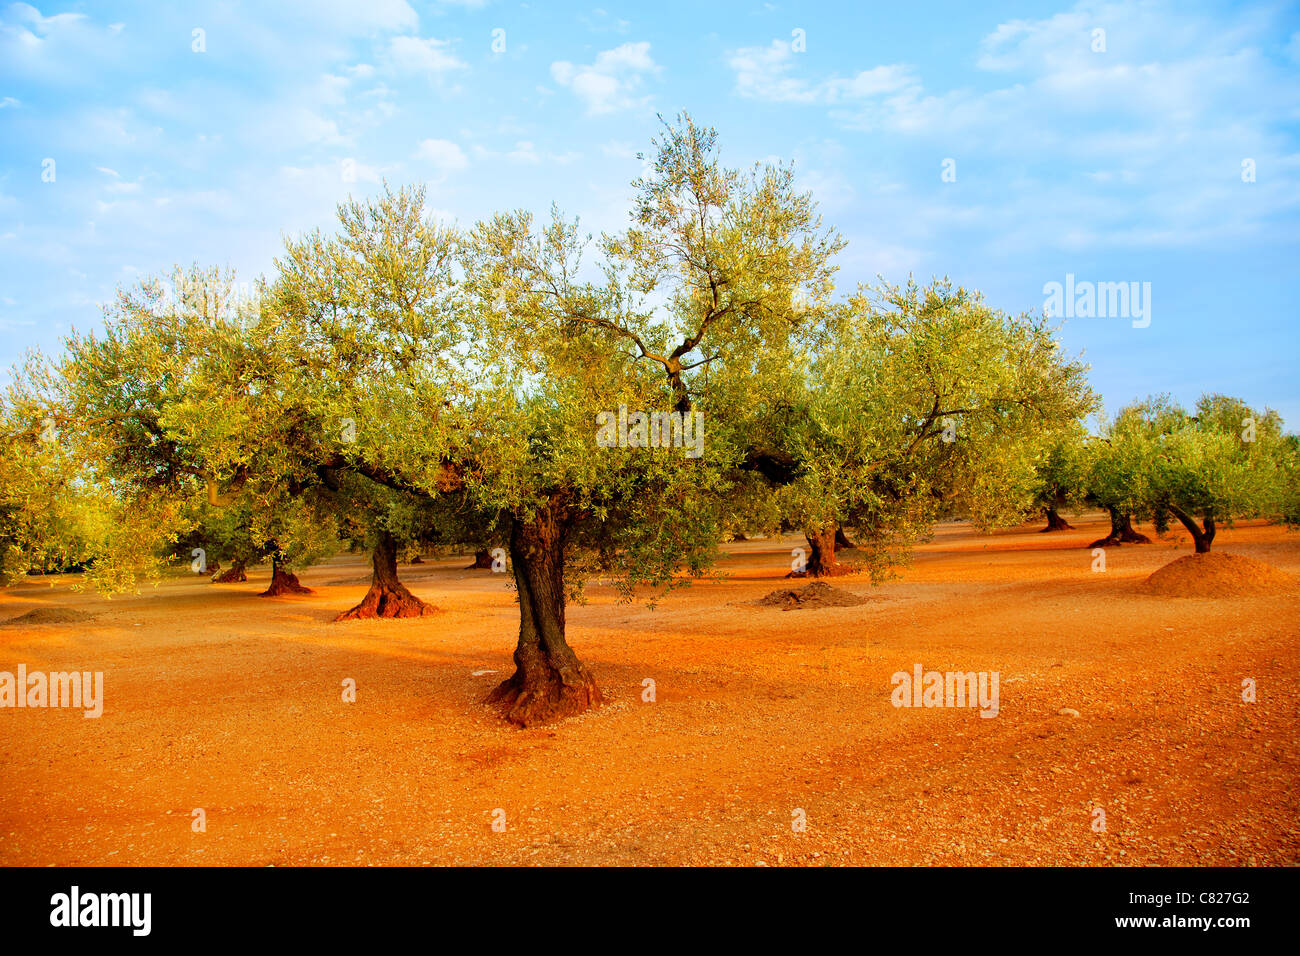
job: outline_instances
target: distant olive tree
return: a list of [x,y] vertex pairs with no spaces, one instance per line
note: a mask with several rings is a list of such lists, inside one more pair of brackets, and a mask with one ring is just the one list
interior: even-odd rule
[[1283,518],[1294,492],[1280,416],[1272,410],[1255,410],[1240,399],[1219,395],[1203,395],[1190,414],[1174,408],[1160,432],[1152,436],[1147,447],[1146,478],[1142,485],[1146,505],[1163,531],[1169,515],[1178,520],[1191,535],[1196,553],[1209,553],[1218,527],[1232,525],[1234,519],[1256,517]]

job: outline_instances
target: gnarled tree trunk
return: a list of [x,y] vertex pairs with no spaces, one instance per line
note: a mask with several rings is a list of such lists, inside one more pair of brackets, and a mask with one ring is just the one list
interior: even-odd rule
[[435,613],[437,609],[411,594],[398,578],[396,542],[388,531],[382,531],[372,553],[373,574],[370,587],[363,599],[358,605],[338,615],[336,621],[379,618],[407,618],[425,616]]
[[475,551],[474,563],[466,567],[465,570],[482,569],[486,569],[491,570],[493,566],[493,560],[490,551],[483,549]]
[[1040,531],[1045,532],[1049,532],[1069,530],[1073,530],[1073,528],[1058,512],[1054,506],[1048,506],[1044,509],[1047,521],[1047,526]]
[[846,535],[841,527],[837,526],[834,535],[834,550],[837,551],[844,549],[854,549],[857,547]]
[[855,573],[855,568],[840,564],[835,555],[835,544],[836,526],[828,526],[819,530],[804,531],[810,546],[810,553],[804,573],[791,571],[786,577],[800,577],[805,576],[821,577],[845,575]]
[[1212,515],[1208,515],[1203,518],[1203,528],[1199,526],[1194,516],[1175,506],[1170,506],[1169,510],[1184,526],[1192,536],[1196,554],[1210,553],[1212,542],[1216,533],[1215,521]]
[[510,553],[520,606],[520,628],[514,657],[516,672],[490,692],[487,701],[500,707],[508,721],[526,727],[579,713],[601,702],[601,695],[595,681],[565,640],[564,546],[568,530],[568,513],[562,503],[554,499],[529,520],[516,517],[511,530]]
[[1151,543],[1150,539],[1146,536],[1136,531],[1133,527],[1131,514],[1124,514],[1119,532],[1119,541],[1126,543],[1148,544]]
[[314,593],[311,589],[302,585],[295,574],[283,567],[280,563],[278,557],[273,557],[272,576],[270,585],[266,591],[262,592],[261,596],[280,596],[288,594],[310,594]]
[[238,559],[234,559],[230,568],[228,568],[213,576],[212,583],[236,583],[247,581],[245,561]]
[[1150,539],[1136,531],[1133,527],[1131,514],[1121,514],[1117,508],[1110,508],[1111,531],[1106,537],[1090,543],[1087,548],[1108,547],[1117,547],[1124,543],[1150,544]]

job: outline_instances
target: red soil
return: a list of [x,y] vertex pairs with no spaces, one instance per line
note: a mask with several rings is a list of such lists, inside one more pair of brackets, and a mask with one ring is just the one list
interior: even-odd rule
[[[1143,585],[1154,570],[1190,552],[1186,534],[1108,553],[1107,571],[1094,574],[1087,544],[1109,526],[1092,515],[1076,531],[1040,536],[1038,523],[987,538],[947,524],[898,579],[874,589],[864,577],[836,583],[869,603],[797,613],[745,605],[780,587],[800,538],[727,544],[729,577],[668,595],[655,610],[618,603],[615,589],[596,585],[568,614],[568,638],[598,682],[607,704],[554,726],[519,731],[481,701],[509,673],[519,613],[503,576],[464,571],[465,558],[432,561],[402,579],[447,610],[433,617],[330,625],[331,617],[360,600],[369,576],[357,557],[304,572],[317,594],[285,602],[259,601],[268,572],[251,571],[249,584],[217,587],[181,576],[112,602],[41,582],[0,591],[0,619],[41,607],[94,611],[92,622],[0,628],[0,670],[103,670],[104,716],[54,709],[0,709],[0,864],[937,864],[1300,864],[1300,594],[1293,588],[1266,595],[1170,600]],[[895,709],[890,676],[920,663],[927,669],[1000,672],[1000,713],[990,720],[969,709]],[[1300,571],[1300,536],[1257,524],[1221,530],[1214,544],[1293,573]],[[191,831],[192,809],[206,809],[207,832]],[[1255,703],[1243,702],[1243,680],[1258,687]],[[341,699],[347,678],[356,681],[356,702]],[[1107,830],[1094,831],[1095,809],[1105,810]],[[806,833],[791,829],[797,810],[806,814]]]
[[1151,593],[1169,597],[1207,597],[1230,598],[1242,595],[1259,595],[1294,592],[1300,580],[1265,563],[1244,555],[1214,551],[1207,554],[1192,554],[1181,557],[1153,573],[1146,581],[1146,587]]

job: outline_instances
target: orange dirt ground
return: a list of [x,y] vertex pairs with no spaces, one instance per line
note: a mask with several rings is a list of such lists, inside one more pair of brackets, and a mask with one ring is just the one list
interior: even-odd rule
[[[401,568],[405,584],[444,611],[424,619],[329,623],[364,594],[369,572],[363,556],[346,556],[300,575],[315,596],[260,599],[270,571],[252,571],[247,584],[219,586],[180,577],[112,602],[39,581],[0,591],[0,619],[45,607],[85,611],[93,619],[0,627],[0,670],[103,670],[106,704],[99,720],[61,709],[0,709],[0,864],[814,864],[1294,864],[1300,862],[1297,742],[1300,671],[1300,592],[1218,599],[1156,597],[1142,587],[1152,571],[1191,550],[1186,534],[1108,550],[1103,574],[1085,547],[1109,526],[1093,515],[1069,532],[1040,535],[1037,524],[989,537],[946,524],[897,580],[873,589],[863,577],[836,578],[834,586],[868,597],[866,605],[785,611],[746,604],[785,586],[795,539],[727,544],[729,578],[672,594],[655,610],[617,603],[612,588],[592,585],[588,605],[570,607],[568,638],[604,688],[606,706],[552,727],[518,731],[479,702],[509,671],[518,615],[503,575],[465,570],[463,556]],[[890,676],[920,663],[928,670],[999,671],[1000,714],[988,720],[972,709],[894,709]],[[1300,573],[1300,535],[1251,522],[1219,533],[1214,546]],[[1242,702],[1243,679],[1256,681],[1258,702]],[[343,679],[356,679],[356,703],[342,702]],[[193,809],[206,810],[206,832],[191,831]],[[655,681],[656,702],[641,701],[645,678]],[[1095,807],[1105,810],[1106,832],[1094,832]],[[806,813],[806,832],[792,831],[796,809]],[[495,809],[504,810],[505,832],[492,829]]]

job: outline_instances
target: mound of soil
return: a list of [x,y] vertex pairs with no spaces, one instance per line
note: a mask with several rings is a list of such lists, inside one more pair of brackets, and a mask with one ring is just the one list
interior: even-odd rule
[[69,608],[37,608],[17,617],[0,622],[0,626],[42,625],[53,624],[78,623],[92,620],[96,615]]
[[1295,577],[1268,564],[1243,555],[1221,552],[1213,552],[1206,554],[1193,554],[1184,556],[1157,570],[1147,578],[1144,587],[1151,593],[1169,597],[1227,597],[1278,593],[1293,590],[1300,584]]
[[754,603],[760,606],[779,608],[783,610],[810,608],[855,606],[867,603],[866,599],[860,597],[850,592],[835,588],[823,582],[815,582],[799,589],[783,589],[775,591]]

